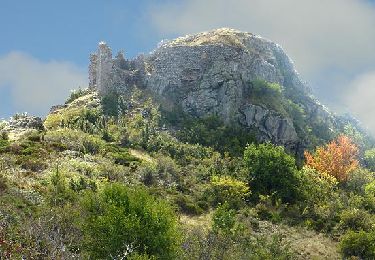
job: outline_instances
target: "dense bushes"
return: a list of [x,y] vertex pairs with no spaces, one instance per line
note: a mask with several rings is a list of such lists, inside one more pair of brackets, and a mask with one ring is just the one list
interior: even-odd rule
[[375,259],[375,232],[370,232],[360,231],[358,232],[350,231],[343,236],[340,243],[340,247],[342,254],[346,257],[356,256],[367,260]]
[[371,171],[375,171],[375,148],[365,151],[364,156],[364,160],[366,165]]
[[96,136],[85,133],[79,130],[74,130],[66,128],[67,129],[61,129],[53,131],[49,131],[45,136],[45,141],[51,143],[59,143],[63,145],[68,149],[85,153],[96,154],[103,150],[105,146],[105,141]]
[[248,143],[253,143],[256,141],[256,137],[254,133],[235,124],[227,125],[218,116],[212,115],[201,118],[193,117],[181,111],[177,112],[171,112],[163,111],[164,120],[174,127],[178,127],[179,129],[177,136],[182,142],[187,142],[191,144],[198,144],[211,147],[222,153],[227,152],[232,155],[237,156],[241,156],[245,147]]
[[271,195],[282,200],[284,202],[295,202],[300,196],[298,189],[300,178],[295,163],[295,159],[291,156],[285,153],[284,148],[279,146],[276,146],[270,143],[266,143],[264,144],[256,145],[252,144],[247,146],[244,153],[244,160],[247,165],[248,171],[248,182],[252,192],[253,199],[257,200],[260,195]]
[[144,189],[138,188],[131,188],[118,184],[107,185],[103,191],[97,194],[93,193],[89,193],[84,200],[85,219],[83,228],[85,236],[85,243],[89,253],[92,258],[106,258],[121,255],[123,258],[128,253],[132,251],[157,257],[163,259],[172,259],[176,254],[179,239],[176,218],[171,208],[165,203],[150,196]]

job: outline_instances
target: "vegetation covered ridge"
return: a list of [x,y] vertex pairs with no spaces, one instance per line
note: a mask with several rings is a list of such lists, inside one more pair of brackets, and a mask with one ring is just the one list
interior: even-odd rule
[[[9,138],[13,133],[4,125],[0,126],[0,259],[274,259],[338,259],[356,257],[363,259],[375,259],[375,149],[372,142],[349,124],[317,142],[317,146],[305,151],[303,160],[277,144],[258,141],[255,132],[227,124],[214,115],[198,118],[182,112],[168,110],[144,91],[135,87],[123,94],[111,92],[101,98],[92,90],[76,90],[63,106],[56,107],[45,119],[43,128],[26,130],[15,138]],[[282,93],[278,86],[259,81],[252,91]],[[291,117],[288,99],[283,97],[283,102],[273,110]],[[303,116],[300,123],[301,131],[308,131]]]

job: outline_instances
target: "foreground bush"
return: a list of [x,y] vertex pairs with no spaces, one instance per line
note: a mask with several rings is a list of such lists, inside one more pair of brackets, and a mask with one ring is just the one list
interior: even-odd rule
[[142,188],[127,187],[119,184],[113,184],[108,186],[102,191],[97,194],[93,193],[89,193],[84,199],[83,203],[85,211],[85,218],[83,226],[85,236],[85,245],[91,258],[96,259],[100,259],[118,256],[125,256],[132,252],[136,252],[150,256],[154,256],[161,259],[171,259],[175,256],[178,246],[177,220],[173,211],[167,204],[154,198],[150,195]]
[[281,199],[284,202],[294,202],[298,197],[299,174],[296,167],[295,160],[293,157],[285,153],[284,148],[280,146],[276,146],[270,143],[266,143],[264,144],[256,145],[252,144],[247,146],[244,153],[244,159],[248,169],[248,181],[256,200],[261,195],[273,195],[277,198]]

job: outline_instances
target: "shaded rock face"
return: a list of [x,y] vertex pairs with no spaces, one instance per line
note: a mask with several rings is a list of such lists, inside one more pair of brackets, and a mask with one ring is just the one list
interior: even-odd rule
[[298,137],[293,125],[293,122],[288,118],[284,118],[276,114],[271,111],[260,106],[250,104],[246,104],[240,111],[242,112],[243,116],[241,122],[242,124],[256,129],[262,133],[262,141],[267,141],[269,140],[277,144],[282,144],[288,147],[295,145],[298,141]]
[[255,35],[230,29],[220,29],[212,31],[184,37],[168,42],[164,42],[154,51],[148,55],[139,57],[134,60],[125,60],[124,56],[118,55],[113,59],[108,47],[100,45],[97,54],[91,56],[90,73],[90,87],[98,89],[99,94],[105,94],[111,87],[122,93],[130,86],[135,85],[144,89],[165,101],[177,106],[182,107],[183,111],[198,117],[204,117],[211,114],[216,114],[225,122],[229,124],[235,123],[250,128],[258,130],[260,141],[270,140],[293,150],[299,145],[299,140],[292,120],[264,107],[251,104],[248,90],[250,82],[259,79],[280,84],[286,91],[303,93],[300,104],[312,120],[326,121],[329,126],[335,127],[335,119],[328,111],[311,97],[310,91],[306,85],[300,78],[292,62],[279,45]]

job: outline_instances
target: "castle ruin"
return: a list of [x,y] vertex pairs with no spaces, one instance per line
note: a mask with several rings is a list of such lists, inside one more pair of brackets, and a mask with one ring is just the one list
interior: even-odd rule
[[100,42],[97,51],[90,55],[89,72],[89,88],[97,90],[100,95],[105,95],[109,91],[114,90],[122,92],[126,90],[126,88],[140,82],[142,67],[142,56],[140,56],[134,60],[126,60],[123,52],[121,50],[113,59],[111,48],[104,42]]

